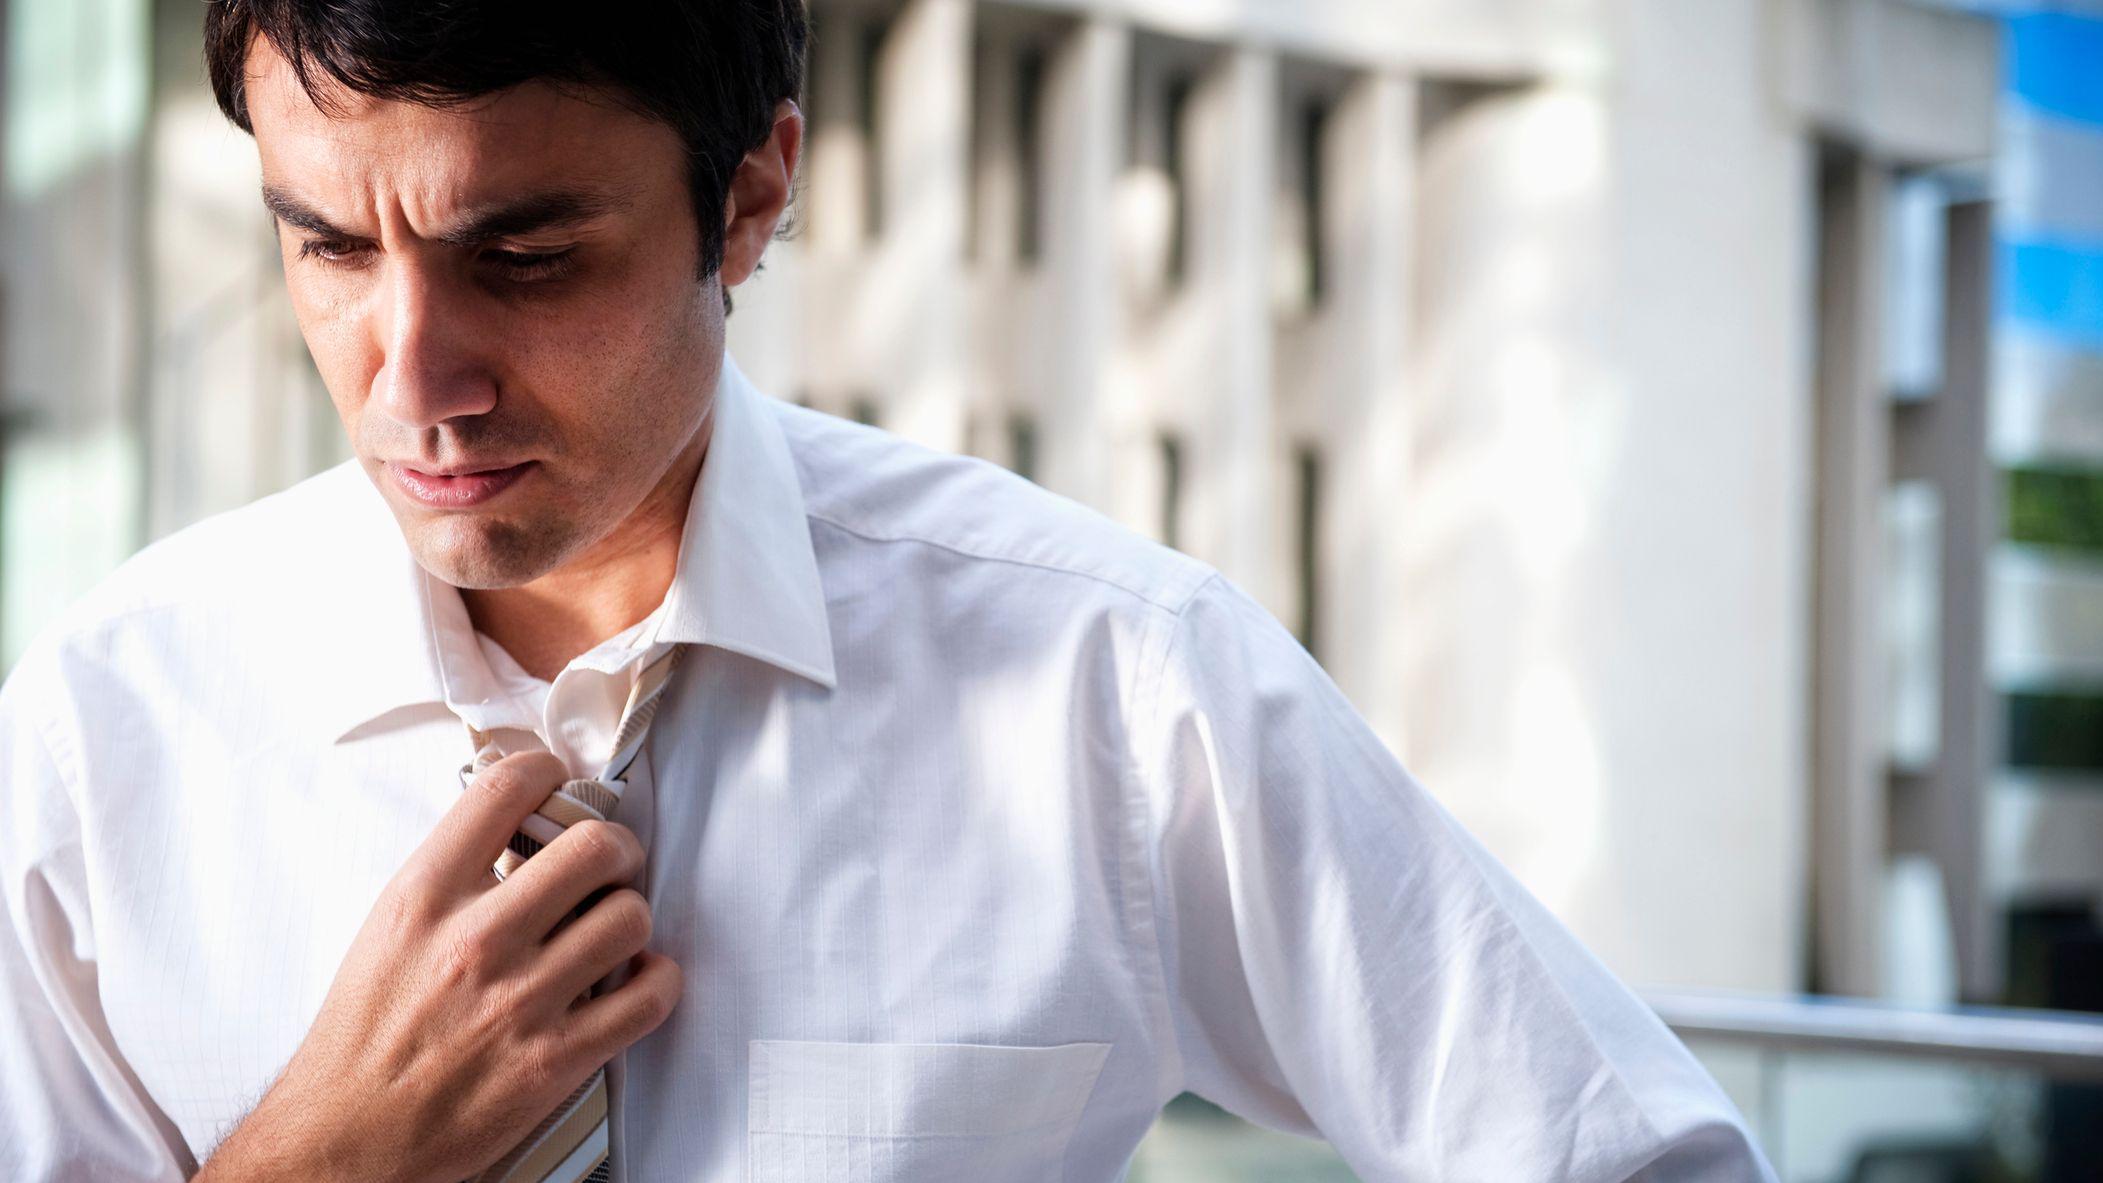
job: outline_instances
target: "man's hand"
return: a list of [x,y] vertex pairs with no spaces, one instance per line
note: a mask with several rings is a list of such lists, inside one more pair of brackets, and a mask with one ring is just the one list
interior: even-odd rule
[[[568,777],[559,760],[543,752],[504,757],[480,775],[383,891],[340,967],[311,1030],[269,1093],[198,1174],[198,1183],[231,1183],[252,1178],[461,1181],[507,1153],[594,1071],[662,1023],[681,994],[683,974],[669,958],[643,950],[652,924],[645,898],[628,884],[641,869],[644,853],[633,831],[616,823],[588,821],[571,826],[500,884],[490,868],[521,823]],[[634,976],[606,994],[582,999],[590,986],[626,964]]]

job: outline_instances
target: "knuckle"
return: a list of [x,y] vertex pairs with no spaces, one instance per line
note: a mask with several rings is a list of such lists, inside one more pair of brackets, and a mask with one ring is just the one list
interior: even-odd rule
[[506,757],[489,766],[470,779],[468,791],[486,796],[502,797],[515,781],[519,772],[515,757]]
[[561,760],[550,752],[535,750],[514,753],[497,762],[497,767],[505,767],[522,783],[528,782],[553,788],[567,778],[567,770]]
[[622,948],[631,950],[640,948],[647,943],[652,931],[653,919],[648,903],[641,893],[631,888],[624,888],[609,894],[599,905],[607,911],[607,921],[612,927],[613,937]]
[[655,1009],[651,1025],[653,1029],[669,1017],[683,995],[684,989],[684,971],[667,957],[664,961],[664,969],[659,987],[651,996]]
[[571,824],[562,836],[574,849],[578,857],[593,863],[603,862],[614,856],[618,851],[617,839],[611,833],[611,823],[595,819],[588,819]]
[[676,972],[663,972],[673,967],[667,959],[655,958],[664,968],[640,976],[623,985],[602,1003],[604,1009],[597,1024],[598,1038],[605,1040],[607,1054],[614,1054],[650,1034],[666,1021],[680,997],[682,977]]
[[457,937],[448,937],[441,945],[436,955],[433,970],[434,981],[444,991],[453,992],[464,988],[479,977],[480,967],[477,956],[466,942]]
[[615,822],[597,819],[587,819],[568,827],[576,836],[581,855],[593,863],[627,869],[639,865],[642,853],[639,839],[628,827]]
[[[662,1022],[656,999],[639,995],[623,1000],[613,1017],[614,1036],[622,1047],[630,1045],[647,1035]],[[623,991],[632,994],[637,992]]]
[[540,1005],[534,981],[523,974],[490,983],[485,989],[484,995],[491,1020],[507,1029],[516,1029],[532,1025],[544,1007]]
[[631,994],[637,1021],[641,1026],[641,1034],[653,1030],[671,1014],[683,992],[683,974],[669,958],[658,957],[651,959],[656,972],[646,972],[634,981],[626,992]]
[[565,1079],[570,1057],[567,1036],[558,1028],[540,1033],[525,1040],[517,1058],[521,1087],[528,1092],[550,1091]]
[[545,786],[551,789],[563,779],[565,772],[559,759],[546,752],[530,751],[511,754],[496,761],[471,781],[471,789],[499,799],[509,799],[533,787]]
[[508,802],[518,795],[515,770],[499,765],[492,766],[473,778],[461,796],[468,809],[477,812],[492,812],[510,808]]
[[404,871],[379,894],[373,910],[385,930],[399,937],[420,931],[430,926],[437,916],[426,873],[420,867]]
[[645,851],[639,836],[629,827],[618,822],[609,822],[622,845],[623,857],[622,868],[631,873],[640,869],[645,858]]
[[440,982],[456,987],[474,987],[486,982],[496,961],[496,936],[486,928],[474,923],[464,923],[451,927],[440,939],[436,969]]
[[493,1044],[523,1051],[544,1028],[546,1008],[531,976],[521,973],[488,980],[476,985],[473,992],[472,1023]]

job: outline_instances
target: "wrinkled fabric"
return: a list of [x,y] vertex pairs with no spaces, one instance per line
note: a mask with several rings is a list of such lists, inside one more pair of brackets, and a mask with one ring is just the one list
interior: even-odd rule
[[685,968],[685,997],[665,1024],[607,1065],[617,1177],[633,1181],[1116,1181],[1164,1102],[1185,1089],[1270,1128],[1327,1139],[1365,1180],[1770,1180],[1738,1114],[1678,1041],[1479,846],[1385,748],[1286,629],[1222,575],[1002,470],[761,396],[726,358],[714,437],[691,503],[674,583],[657,613],[537,687],[469,627],[457,591],[423,574],[361,468],[349,463],[149,546],[37,639],[0,691],[0,1178],[174,1180],[191,1173],[265,1092],[308,1030],[348,946],[381,889],[458,797],[463,714],[588,753],[595,700],[614,693],[636,645],[690,641],[620,808],[646,846],[654,947]]

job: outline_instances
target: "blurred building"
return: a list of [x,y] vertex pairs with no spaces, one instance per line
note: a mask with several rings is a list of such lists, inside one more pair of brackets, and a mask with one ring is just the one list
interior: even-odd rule
[[[2006,710],[2006,766],[1993,787],[1989,856],[1997,902],[2011,918],[2010,996],[2028,1004],[2103,1011],[2103,681],[2103,201],[2103,5],[2076,11],[2035,11],[2024,5],[2009,14],[2007,95],[1997,188],[2000,199],[1993,456],[2006,475],[2007,535],[1994,558],[1993,673]],[[2103,1134],[2088,1143],[2103,1158]]]
[[[2096,839],[2056,828],[2070,805],[2032,792],[2016,831],[1985,841],[2003,730],[1985,640],[2001,484],[1987,452],[1999,26],[1946,5],[1898,0],[1011,0],[814,0],[808,141],[794,230],[736,299],[731,348],[762,388],[935,445],[984,455],[1217,564],[1289,622],[1408,766],[1622,974],[1640,983],[1761,989],[1996,994],[2004,975],[2003,912],[2038,835],[2064,835],[2090,863],[2051,862],[2093,900]],[[6,0],[5,449],[0,451],[0,640],[9,656],[53,611],[143,541],[291,482],[347,454],[287,310],[249,143],[220,119],[201,78],[195,0]],[[2092,373],[2058,407],[2091,436],[2103,430]],[[2094,634],[2094,598],[2065,606]]]

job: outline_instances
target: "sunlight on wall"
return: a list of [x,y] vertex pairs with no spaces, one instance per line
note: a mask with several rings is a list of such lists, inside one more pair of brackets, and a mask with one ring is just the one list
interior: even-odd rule
[[1413,385],[1419,399],[1408,594],[1420,620],[1412,645],[1412,767],[1547,905],[1582,926],[1586,900],[1615,895],[1602,860],[1604,750],[1593,703],[1601,674],[1587,664],[1592,644],[1581,617],[1586,581],[1602,560],[1599,511],[1618,449],[1621,401],[1604,375],[1599,310],[1577,293],[1593,290],[1601,272],[1599,234],[1583,230],[1601,216],[1608,146],[1605,110],[1594,92],[1543,87],[1466,97],[1434,122],[1421,152],[1419,337]]
[[120,564],[135,548],[128,531],[113,535],[107,524],[128,521],[138,495],[139,466],[129,433],[110,429],[81,436],[41,435],[21,439],[10,447],[0,486],[0,537],[7,539],[7,559],[0,566],[0,668],[10,668],[34,631],[60,614],[94,578]]
[[3,219],[8,316],[0,345],[6,400],[16,416],[5,444],[4,528],[0,528],[0,657],[11,663],[31,634],[137,547],[140,458],[137,431],[122,414],[135,353],[130,347],[136,322],[137,225],[127,196],[136,182],[147,99],[148,24],[145,0],[79,0],[73,3],[8,5]]
[[14,200],[33,198],[90,160],[134,146],[146,116],[148,12],[145,0],[73,0],[65,5],[19,3],[8,6],[5,165],[7,196]]

